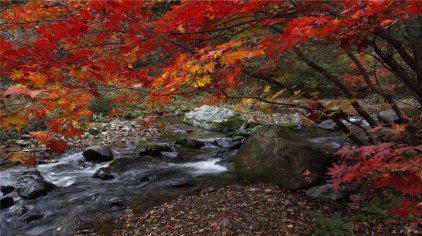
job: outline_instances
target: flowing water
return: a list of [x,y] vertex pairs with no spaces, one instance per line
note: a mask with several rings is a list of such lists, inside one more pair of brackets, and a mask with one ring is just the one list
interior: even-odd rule
[[[231,141],[222,134],[207,131],[197,128],[187,127],[193,131],[182,136],[197,139],[204,141],[206,145],[200,149],[194,149],[175,147],[179,154],[179,158],[147,157],[138,157],[133,148],[114,148],[115,158],[121,158],[129,161],[120,163],[112,167],[114,179],[110,180],[92,179],[94,172],[102,167],[106,167],[110,163],[90,163],[85,161],[81,153],[68,153],[58,158],[56,163],[40,165],[36,168],[46,180],[53,183],[59,187],[43,196],[29,200],[21,199],[15,192],[11,194],[17,202],[13,206],[0,212],[0,236],[17,235],[68,235],[86,229],[98,232],[102,235],[107,235],[117,219],[124,216],[129,212],[138,213],[150,207],[184,194],[199,191],[205,188],[222,186],[236,182],[237,178],[231,170],[230,166],[219,164],[220,159],[230,152],[223,144]],[[310,129],[300,134],[305,138],[319,144],[335,148],[344,143],[338,132],[328,132],[317,129]],[[22,167],[15,167],[0,171],[0,186],[16,186],[19,175],[28,170]],[[170,134],[160,138],[160,142],[164,142],[173,145],[175,139],[181,135]]]

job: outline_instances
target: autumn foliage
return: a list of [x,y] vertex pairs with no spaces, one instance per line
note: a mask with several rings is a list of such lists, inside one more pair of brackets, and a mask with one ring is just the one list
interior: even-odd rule
[[375,189],[392,188],[399,192],[406,197],[402,204],[406,208],[392,211],[398,215],[403,216],[414,215],[419,217],[422,213],[422,207],[417,197],[422,194],[421,178],[422,158],[422,145],[416,146],[399,145],[392,143],[383,143],[378,145],[366,146],[355,149],[345,146],[340,149],[337,153],[341,159],[341,163],[337,164],[330,168],[328,173],[333,180],[334,187],[338,188],[340,184],[357,181]]
[[[1,78],[11,83],[0,90],[2,100],[0,112],[2,130],[21,129],[33,119],[46,120],[47,128],[31,134],[52,152],[62,152],[66,150],[65,138],[79,136],[88,128],[92,113],[87,107],[90,101],[114,90],[122,93],[112,101],[125,105],[135,102],[147,102],[149,108],[166,104],[175,96],[187,97],[200,92],[209,93],[208,104],[237,98],[243,104],[262,102],[275,106],[295,107],[304,110],[304,119],[309,122],[325,118],[333,119],[351,141],[359,145],[374,144],[355,150],[342,150],[343,164],[335,167],[330,172],[337,183],[368,178],[374,181],[375,186],[391,186],[408,195],[420,194],[420,189],[410,190],[406,187],[421,183],[420,168],[420,146],[412,147],[393,144],[375,144],[385,141],[365,131],[366,138],[362,139],[342,123],[348,118],[342,107],[351,106],[366,120],[371,129],[379,129],[382,125],[368,114],[356,100],[356,87],[364,87],[381,96],[400,118],[402,125],[392,124],[393,132],[403,131],[407,121],[420,119],[402,114],[388,88],[379,85],[378,78],[385,76],[394,77],[396,84],[406,88],[410,95],[422,106],[422,36],[421,27],[422,5],[417,1],[394,0],[374,1],[347,0],[341,1],[264,1],[260,0],[230,1],[83,1],[79,0],[17,1],[6,0],[1,2],[0,20]],[[321,75],[343,94],[341,101],[331,104],[321,104],[318,94],[299,87],[290,87],[282,79],[261,73],[287,63],[290,57],[301,61]],[[321,66],[311,55],[314,48],[329,47],[334,54],[349,58],[353,73],[338,75]],[[248,94],[238,94],[243,76],[266,84]],[[303,104],[280,102],[282,96],[290,101],[301,99]],[[417,153],[410,158],[407,153]],[[111,115],[118,113],[115,108]]]

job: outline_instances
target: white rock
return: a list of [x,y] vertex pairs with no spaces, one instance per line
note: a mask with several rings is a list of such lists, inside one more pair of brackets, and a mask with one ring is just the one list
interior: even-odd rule
[[210,124],[215,123],[220,123],[226,121],[230,118],[235,116],[235,113],[231,110],[224,108],[215,107],[213,106],[204,105],[186,114],[184,118],[184,121],[194,126],[195,126],[207,129],[211,129],[211,128]]

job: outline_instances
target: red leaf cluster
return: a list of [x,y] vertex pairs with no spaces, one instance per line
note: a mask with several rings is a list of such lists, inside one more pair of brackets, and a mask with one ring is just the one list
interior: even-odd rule
[[[365,146],[354,149],[348,146],[343,146],[337,153],[341,159],[341,163],[337,164],[330,168],[328,174],[332,178],[334,188],[338,188],[340,184],[355,181],[361,182],[365,181],[369,183],[372,188],[378,189],[388,187],[396,190],[410,199],[422,195],[422,145],[416,146],[409,146],[404,144],[386,143],[382,143],[377,145]],[[422,209],[419,203],[406,200],[402,205],[401,210],[393,211],[395,213],[405,217],[407,214],[422,215]],[[407,203],[412,202],[412,207]]]

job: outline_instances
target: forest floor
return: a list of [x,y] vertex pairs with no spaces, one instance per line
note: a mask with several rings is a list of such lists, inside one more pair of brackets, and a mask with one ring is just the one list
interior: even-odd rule
[[250,184],[246,183],[233,185],[217,189],[206,189],[199,194],[181,196],[175,200],[153,208],[140,215],[130,215],[118,223],[113,235],[232,235],[363,235],[419,235],[421,229],[416,226],[402,220],[390,217],[370,214],[362,211],[362,201],[346,202],[333,202],[325,203],[308,201],[303,192],[293,192],[268,184]]

